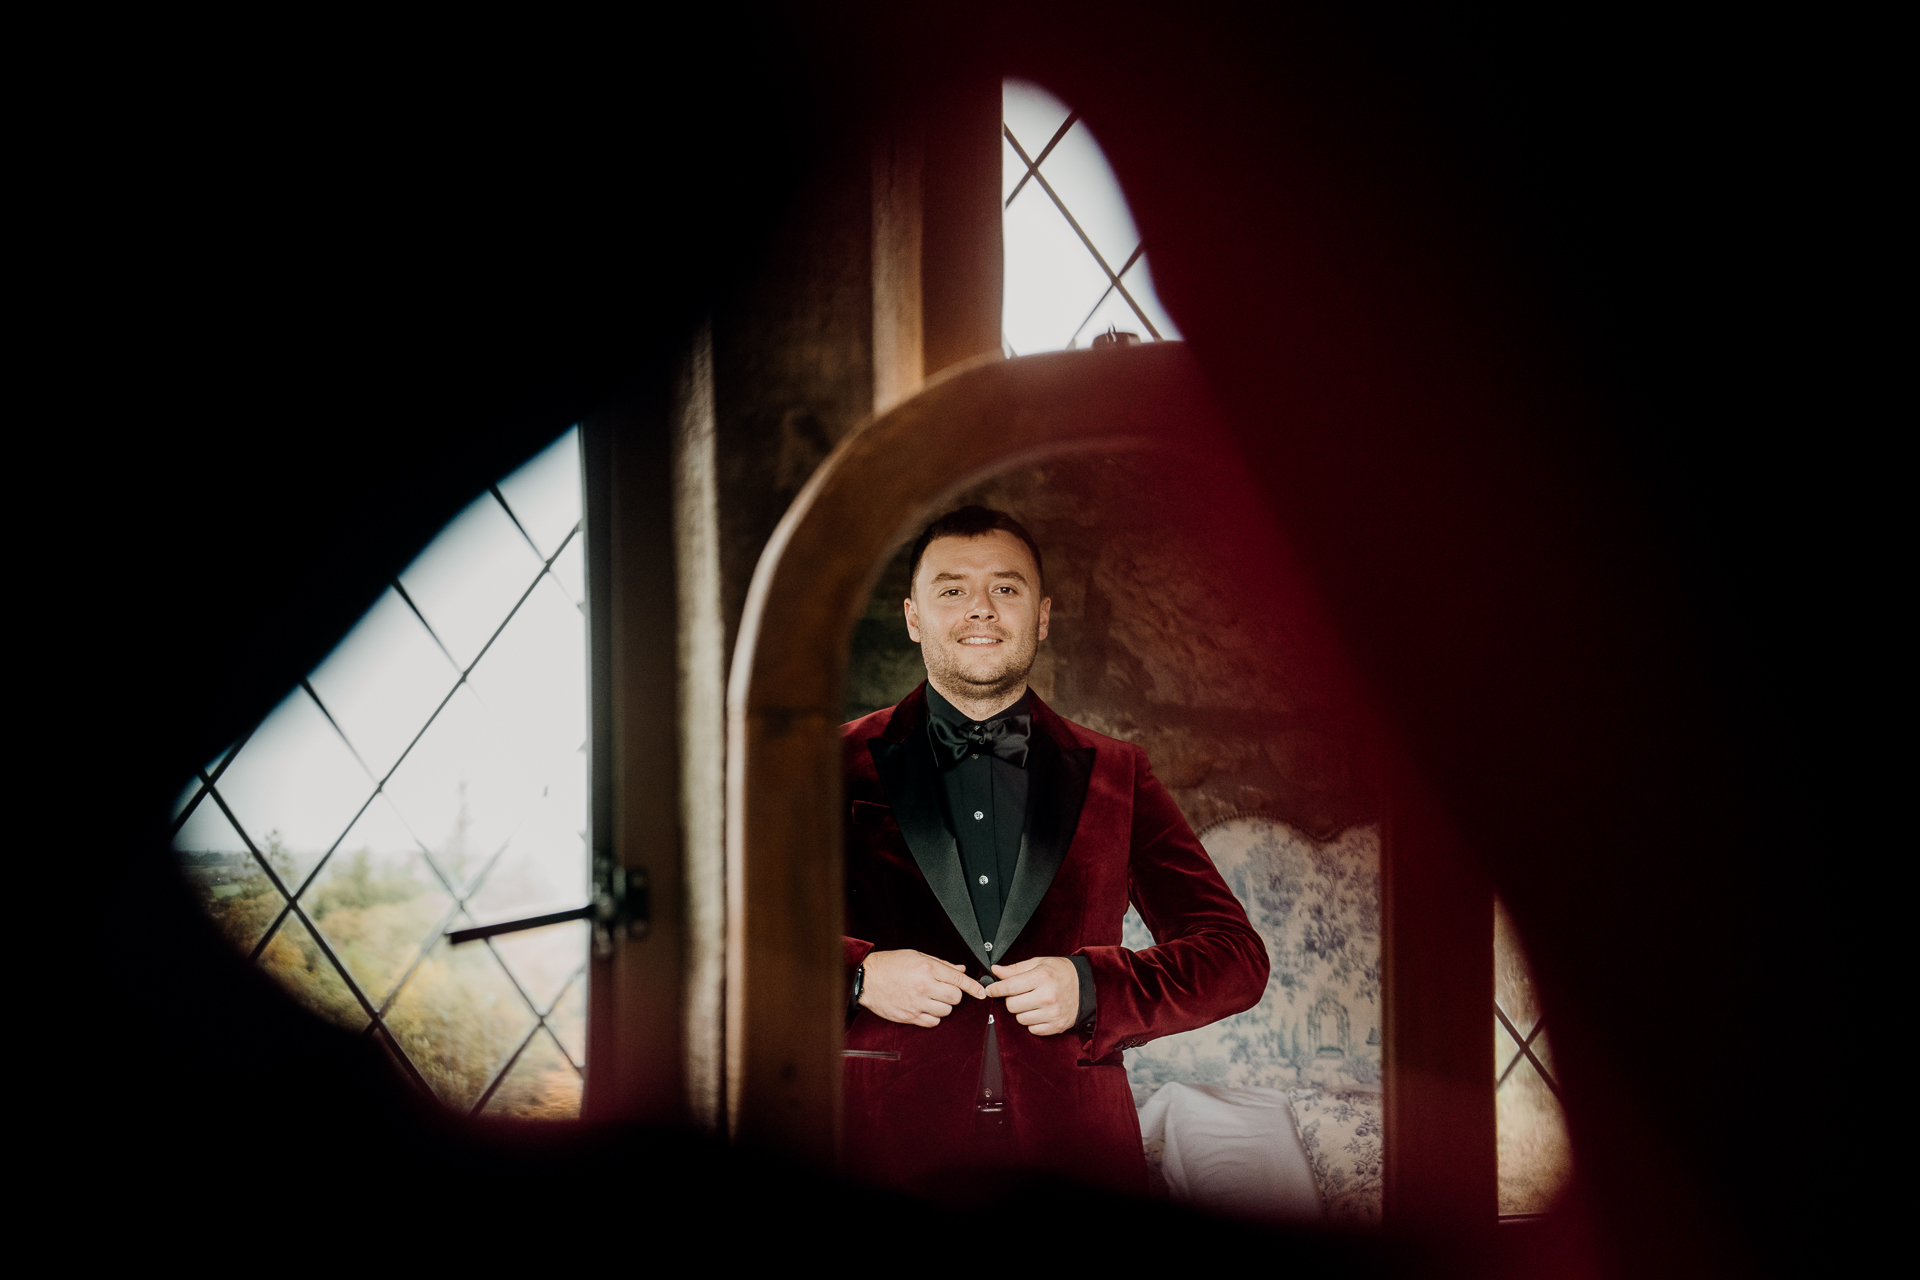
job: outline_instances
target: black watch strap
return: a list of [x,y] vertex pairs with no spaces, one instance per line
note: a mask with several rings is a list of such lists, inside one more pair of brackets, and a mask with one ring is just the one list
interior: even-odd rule
[[859,1007],[859,1001],[864,989],[864,964],[856,969],[852,984],[848,1007],[849,1017],[853,1016]]

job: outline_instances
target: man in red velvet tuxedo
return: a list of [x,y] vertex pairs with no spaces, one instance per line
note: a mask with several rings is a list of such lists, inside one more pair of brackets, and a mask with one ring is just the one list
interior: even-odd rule
[[[938,520],[917,540],[905,621],[925,660],[929,679],[900,703],[842,727],[847,800],[845,902],[849,1011],[844,1067],[846,1168],[857,1177],[909,1187],[959,1169],[1001,1166],[1037,1168],[1136,1193],[1146,1188],[1141,1139],[1121,1051],[1252,1007],[1269,975],[1265,947],[1139,748],[1066,722],[1029,691],[1026,679],[1049,624],[1040,553],[1027,531],[1006,514],[970,506]],[[1121,947],[1122,920],[1131,899],[1157,942],[1139,953]]]

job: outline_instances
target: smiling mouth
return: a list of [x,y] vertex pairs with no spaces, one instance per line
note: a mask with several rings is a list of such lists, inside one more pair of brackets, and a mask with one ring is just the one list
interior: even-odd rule
[[1002,642],[999,637],[971,636],[962,638],[959,643],[963,645],[970,645],[979,646],[997,644]]

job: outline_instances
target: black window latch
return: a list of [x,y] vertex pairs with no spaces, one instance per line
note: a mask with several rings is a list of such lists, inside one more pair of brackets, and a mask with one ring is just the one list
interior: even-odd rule
[[451,945],[577,920],[586,920],[592,923],[595,955],[604,959],[612,954],[615,941],[622,938],[638,940],[647,936],[650,924],[650,889],[646,869],[615,866],[609,858],[595,858],[595,893],[592,901],[580,907],[532,917],[449,931],[446,936]]

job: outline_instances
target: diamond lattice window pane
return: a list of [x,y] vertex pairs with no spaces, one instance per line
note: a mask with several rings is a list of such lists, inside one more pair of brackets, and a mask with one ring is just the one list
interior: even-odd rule
[[1012,141],[1003,136],[1002,143],[1003,179],[1002,197],[1003,207],[1020,186],[1027,173],[1026,167]]
[[[1162,341],[1180,339],[1180,332],[1159,300],[1147,258],[1143,254],[1121,277],[1121,281]],[[1141,333],[1143,340],[1149,335]]]
[[456,886],[467,887],[505,846],[529,807],[538,798],[542,784],[517,745],[500,733],[494,719],[470,688],[461,686],[386,784],[386,793],[401,818]]
[[1529,1047],[1541,1066],[1551,1075],[1556,1073],[1548,1031],[1540,1028],[1531,1040]]
[[1564,1114],[1556,1089],[1535,1065],[1535,1061],[1552,1073],[1537,990],[1518,932],[1502,901],[1496,899],[1494,917],[1495,995],[1497,1008],[1527,1042],[1533,1061],[1495,1017],[1496,1053],[1496,1134],[1500,1214],[1507,1216],[1545,1213],[1553,1208],[1572,1179],[1573,1154]]
[[576,1117],[580,1109],[582,1078],[549,1034],[543,1029],[533,1037],[482,1109],[481,1114],[495,1117],[521,1119],[566,1119]]
[[581,519],[581,482],[577,427],[498,484],[503,498],[544,559],[550,558]]
[[563,548],[552,564],[551,575],[574,605],[583,612],[586,598],[586,573],[584,540],[576,535]]
[[1521,1055],[1521,1048],[1519,1043],[1497,1018],[1493,1026],[1494,1040],[1494,1079],[1498,1082],[1508,1074],[1515,1058]]
[[310,677],[315,693],[375,777],[385,777],[456,683],[460,674],[413,611],[391,587]]
[[536,1017],[492,952],[484,943],[452,947],[443,941],[435,945],[401,989],[385,1019],[388,1030],[438,1097],[451,1108],[465,1112],[476,1102],[535,1024]]
[[[190,888],[232,946],[248,954],[287,903],[210,793],[202,795],[174,838],[173,845]],[[203,788],[198,781],[189,789],[197,795]]]
[[1573,1163],[1572,1149],[1560,1101],[1531,1063],[1522,1059],[1495,1095],[1499,1178],[1499,1212],[1503,1215],[1539,1214],[1553,1210],[1570,1180]]
[[[197,777],[180,789],[176,796],[171,809],[170,816],[174,822],[180,821],[181,815],[200,798],[205,785]],[[217,766],[217,764],[208,766],[206,772],[211,775]]]
[[1083,122],[1076,122],[1041,166],[1041,172],[1111,269],[1118,271],[1140,243],[1138,231],[1109,162]]
[[489,711],[497,731],[513,742],[544,783],[544,775],[579,748],[586,736],[585,618],[551,575],[544,576],[469,676],[468,686]]
[[1003,327],[1007,343],[1019,354],[1064,349],[1110,282],[1042,189],[1030,183],[1004,213],[1005,266]]
[[367,1026],[367,1014],[341,972],[296,913],[289,912],[267,943],[260,958],[261,968],[310,1010],[346,1029],[357,1031]]
[[[197,778],[183,787],[173,806],[182,870],[225,936],[307,1007],[340,1026],[366,1031],[451,1106],[470,1110],[490,1087],[510,1115],[577,1116],[584,1054],[587,926],[580,924],[451,949],[443,931],[474,921],[459,899],[496,921],[575,907],[588,896],[584,602],[586,578],[581,540],[578,430],[573,430],[467,507],[408,568],[331,655],[246,740],[209,790]],[[249,839],[301,903],[291,908],[248,847]],[[500,1076],[525,1044],[532,1054],[510,1082]],[[557,1004],[544,1025],[530,999]],[[548,574],[542,562],[565,547]]]
[[260,726],[225,771],[215,788],[247,835],[293,892],[339,839],[374,792],[374,782],[305,689],[295,689]]
[[400,582],[430,627],[463,670],[472,664],[544,565],[497,499],[488,493],[474,500],[400,576]]
[[1542,1013],[1529,965],[1515,926],[1503,905],[1496,906],[1495,925],[1495,1000],[1522,1036],[1529,1034],[1541,1019]]
[[[183,855],[207,852],[247,853],[248,845],[226,816],[211,794],[202,797],[175,835],[173,842],[174,849]],[[193,788],[198,791],[201,785],[196,783]]]
[[414,838],[384,797],[376,797],[302,896],[302,907],[352,978],[376,1007],[385,1002],[405,973],[437,937],[454,904]]
[[579,971],[589,943],[588,925],[582,920],[502,936],[494,940],[493,945],[510,972],[538,1010],[550,1010]]
[[1003,83],[1003,120],[1007,128],[1012,131],[1030,156],[1037,157],[1069,115],[1069,108],[1057,98],[1037,85],[1027,81],[1008,80]]
[[581,818],[586,778],[584,753],[576,751],[550,779],[543,794],[534,803],[466,904],[468,912],[479,922],[490,923],[565,909],[577,905],[588,896],[589,860]]
[[[1010,140],[1003,145],[1003,202],[1011,197],[1003,215],[1005,262],[1003,340],[1014,355],[1086,345],[1110,326],[1148,340],[1178,338],[1178,331],[1159,302],[1143,256],[1123,271],[1141,245],[1133,217],[1107,159],[1087,125],[1077,119],[1043,160],[1040,155],[1069,114],[1067,106],[1032,84],[1007,80],[1002,97],[1006,129],[1015,136],[1105,263],[1103,267],[1038,182],[1024,179],[1028,169]],[[1145,320],[1118,296],[1101,300],[1110,285],[1109,269],[1122,275]]]
[[545,1021],[575,1065],[584,1065],[586,1060],[586,978],[583,972],[568,987]]

